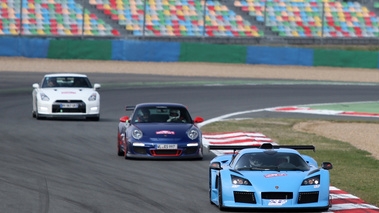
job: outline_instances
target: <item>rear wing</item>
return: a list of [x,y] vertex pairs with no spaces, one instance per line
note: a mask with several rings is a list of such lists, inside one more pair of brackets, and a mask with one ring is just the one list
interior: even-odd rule
[[265,143],[261,145],[248,146],[248,145],[224,145],[209,145],[208,148],[210,150],[234,150],[234,153],[236,150],[240,150],[250,148],[269,149],[273,149],[286,148],[298,150],[313,150],[315,153],[315,147],[312,145],[273,145],[270,143]]
[[126,105],[125,108],[126,111],[132,111],[137,107],[135,106],[130,106]]

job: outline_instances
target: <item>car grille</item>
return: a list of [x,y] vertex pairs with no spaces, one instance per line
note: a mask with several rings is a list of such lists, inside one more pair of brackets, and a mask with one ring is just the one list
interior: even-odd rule
[[147,154],[146,149],[147,148],[141,147],[133,147],[134,152],[138,154]]
[[[86,105],[83,101],[79,100],[58,100],[54,102],[52,106],[52,113],[86,113]],[[61,104],[63,104],[64,103],[76,103],[78,104],[78,108],[61,108]]]
[[292,199],[293,197],[293,193],[291,192],[262,192],[262,199]]
[[154,156],[177,156],[181,155],[182,151],[183,150],[150,150],[150,154]]
[[298,203],[301,204],[307,203],[311,203],[318,202],[318,200],[319,192],[317,191],[313,191],[315,192],[300,192],[299,195]]
[[253,192],[246,192],[234,191],[234,198],[235,202],[246,203],[256,204],[256,201],[255,196]]

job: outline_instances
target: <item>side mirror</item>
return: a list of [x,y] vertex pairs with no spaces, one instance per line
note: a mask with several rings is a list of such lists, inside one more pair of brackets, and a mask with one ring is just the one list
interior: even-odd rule
[[31,86],[35,89],[38,89],[39,88],[39,84],[37,83],[35,83]]
[[220,162],[214,162],[210,164],[210,169],[219,170],[223,169],[222,168]]
[[101,88],[101,85],[97,83],[94,84],[94,89],[96,90]]
[[120,118],[120,122],[125,122],[126,123],[129,119],[129,117],[127,116],[122,117]]
[[333,165],[329,162],[323,162],[321,166],[323,169],[328,170],[332,169],[333,167]]
[[200,123],[204,121],[204,119],[200,117],[195,117],[194,122],[195,123]]

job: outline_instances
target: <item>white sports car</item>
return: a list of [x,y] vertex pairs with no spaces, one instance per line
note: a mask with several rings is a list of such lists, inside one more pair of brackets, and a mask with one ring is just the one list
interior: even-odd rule
[[32,84],[34,89],[32,94],[33,98],[33,107],[32,116],[38,119],[49,117],[83,117],[87,119],[99,121],[100,115],[100,95],[96,90],[100,88],[100,84],[95,83],[93,87],[86,75],[80,74],[60,73],[62,74],[49,74],[45,75],[41,82],[41,86],[37,83]]

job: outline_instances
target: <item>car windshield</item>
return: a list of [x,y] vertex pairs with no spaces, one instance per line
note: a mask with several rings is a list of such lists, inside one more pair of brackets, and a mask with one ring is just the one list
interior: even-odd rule
[[90,88],[92,87],[90,81],[85,77],[45,77],[42,83],[42,88],[64,87],[71,87],[86,88]]
[[182,107],[178,107],[158,106],[153,106],[151,107],[140,107],[135,110],[132,119],[132,123],[192,123],[192,120],[186,108]]
[[242,155],[236,163],[235,168],[236,170],[240,170],[257,171],[255,170],[264,171],[308,171],[310,168],[300,155],[292,153],[285,153],[273,151],[264,151],[266,152],[252,153],[247,153]]

